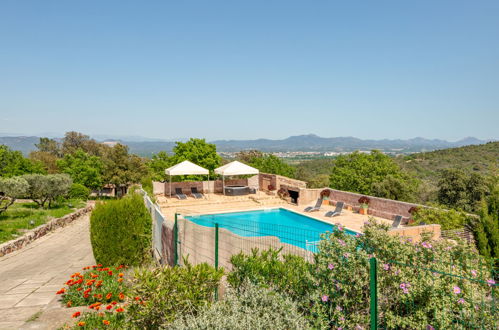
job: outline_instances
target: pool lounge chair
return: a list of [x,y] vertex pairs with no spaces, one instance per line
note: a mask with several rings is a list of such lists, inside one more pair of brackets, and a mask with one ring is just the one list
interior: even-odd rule
[[175,188],[175,194],[176,196],[179,200],[183,200],[187,199],[187,196],[183,193],[181,188]]
[[304,212],[308,212],[319,211],[321,207],[322,203],[322,198],[319,198],[316,203],[314,207],[310,206],[304,209]]
[[401,215],[397,215],[394,220],[393,225],[392,223],[392,228],[397,228],[399,227],[403,217]]
[[198,192],[197,187],[191,187],[191,194],[194,198],[198,199],[202,199],[204,196],[203,194]]
[[338,202],[334,211],[330,211],[325,214],[326,217],[332,217],[339,216],[341,213],[344,206],[344,202]]

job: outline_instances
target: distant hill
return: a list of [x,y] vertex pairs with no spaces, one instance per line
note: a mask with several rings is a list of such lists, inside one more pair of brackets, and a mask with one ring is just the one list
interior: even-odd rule
[[[406,153],[410,153],[457,147],[473,144],[481,144],[487,142],[470,137],[456,142],[434,139],[416,138],[405,140],[398,139],[392,140],[387,139],[379,140],[364,140],[353,137],[340,137],[326,138],[311,134],[307,135],[292,136],[285,139],[277,140],[266,139],[246,140],[224,140],[210,141],[217,145],[217,150],[223,152],[235,152],[250,149],[257,149],[266,152],[309,151],[315,151],[324,152],[328,151],[339,152],[346,152],[358,150],[367,150],[378,149],[385,152]],[[171,151],[175,143],[171,140],[162,140],[130,137],[130,140],[105,138],[107,139],[96,139],[103,142],[108,141],[119,142],[128,145],[131,151],[142,156],[149,156],[160,151]],[[0,144],[4,144],[15,150],[19,150],[26,154],[35,149],[35,144],[40,139],[35,136],[16,137],[6,136],[0,136]]]
[[409,156],[399,157],[396,158],[401,167],[413,173],[421,179],[432,180],[438,177],[438,170],[449,168],[458,168],[470,171],[473,171],[488,175],[494,174],[499,175],[499,142],[491,142],[484,144],[466,146],[413,154]]
[[223,140],[213,141],[217,146],[217,150],[222,151],[236,151],[248,149],[256,149],[267,152],[290,151],[335,151],[339,152],[346,151],[378,149],[384,151],[395,151],[409,153],[414,152],[429,151],[439,149],[457,147],[470,144],[479,144],[488,142],[469,137],[456,142],[434,139],[426,139],[421,137],[405,140],[398,139],[392,140],[387,139],[379,140],[364,140],[353,137],[340,137],[326,138],[311,134],[309,135],[292,136],[281,140],[260,139],[254,140]]

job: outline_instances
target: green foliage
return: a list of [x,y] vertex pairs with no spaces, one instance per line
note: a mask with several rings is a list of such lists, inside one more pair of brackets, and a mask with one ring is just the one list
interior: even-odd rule
[[118,189],[118,194],[123,195],[128,184],[140,183],[143,177],[148,174],[148,170],[142,158],[128,153],[128,147],[120,144],[118,144],[111,148],[107,151],[103,159],[104,165],[104,171],[103,180],[104,182],[114,184]]
[[296,303],[284,296],[270,289],[263,288],[249,284],[245,284],[237,290],[229,288],[225,294],[222,300],[201,309],[198,314],[188,314],[178,318],[169,328],[174,329],[239,329],[243,330],[252,329],[309,329],[309,325],[298,309]]
[[83,185],[77,183],[73,183],[70,188],[68,194],[70,198],[75,199],[87,200],[89,197],[91,192],[88,188]]
[[176,145],[173,149],[174,155],[172,158],[172,164],[176,164],[186,160],[188,160],[200,166],[209,170],[212,175],[215,168],[219,167],[221,163],[221,158],[216,151],[216,145],[208,143],[203,139],[192,138],[185,143],[181,142],[176,142]]
[[474,229],[476,245],[481,255],[490,258],[499,258],[499,213],[496,208],[498,204],[499,196],[499,185],[488,198],[482,202],[481,208],[479,212],[480,218],[475,224]]
[[430,182],[437,182],[440,170],[451,168],[457,168],[465,171],[478,173],[486,176],[498,174],[499,169],[497,160],[499,152],[499,142],[490,142],[482,145],[473,145],[456,148],[451,148],[427,152],[417,153],[404,157],[395,158],[401,167],[411,172],[418,178]]
[[492,294],[492,287],[484,280],[490,280],[490,269],[483,258],[464,244],[450,245],[444,240],[415,243],[387,234],[387,228],[371,222],[364,227],[364,234],[356,238],[346,234],[340,228],[332,233],[325,234],[320,242],[318,255],[316,253],[313,273],[319,283],[315,302],[310,312],[317,316],[323,325],[351,328],[355,326],[367,328],[369,324],[369,258],[374,255],[378,261],[378,289],[379,327],[391,329],[421,329],[429,325],[438,329],[452,328],[456,324],[467,325],[466,328],[480,327],[494,328],[495,318],[492,311],[494,307],[487,303]]
[[[80,208],[86,206],[81,200],[71,200],[63,202],[59,202],[55,204],[49,209],[40,208],[35,202],[24,203],[16,202],[4,212],[0,214],[0,243],[16,238],[26,230],[32,229],[45,223],[50,219],[59,218],[74,211],[76,208]],[[68,207],[69,203],[71,203],[73,207]]]
[[29,188],[26,195],[40,206],[43,207],[48,203],[49,208],[57,199],[67,195],[71,186],[72,181],[68,174],[52,174],[48,175],[32,174],[29,174],[22,176],[29,184]]
[[258,249],[253,249],[251,255],[247,255],[240,253],[231,257],[231,262],[233,266],[233,271],[228,275],[227,280],[233,287],[237,288],[247,281],[256,284],[274,288],[283,294],[294,299],[301,297],[306,297],[310,292],[314,285],[313,279],[309,271],[310,266],[303,258],[289,254],[280,256],[280,250],[269,249],[260,252]]
[[110,266],[117,265],[139,265],[149,260],[151,249],[151,232],[152,220],[150,215],[144,204],[142,197],[138,194],[133,194],[127,196],[122,199],[109,201],[105,203],[98,203],[95,209],[92,213],[90,221],[90,231],[92,247],[95,260],[99,263]]
[[325,158],[323,159],[317,159],[306,161],[301,162],[296,166],[296,170],[295,177],[299,180],[305,181],[309,184],[307,186],[311,188],[321,188],[329,186],[329,177],[331,173],[333,166],[333,160]]
[[488,189],[486,185],[484,177],[476,173],[467,174],[463,171],[459,169],[446,169],[441,171],[441,175],[438,184],[438,202],[449,207],[458,208],[468,211],[474,211],[477,207],[477,205],[486,193]]
[[265,156],[254,158],[249,164],[249,165],[258,169],[262,172],[265,173],[275,174],[285,176],[291,178],[295,177],[295,168],[290,165],[286,163],[281,159],[275,156],[270,154],[263,155]]
[[29,186],[28,182],[24,179],[20,177],[14,177],[12,178],[0,178],[0,214],[6,211],[17,199],[25,196],[28,190]]
[[60,157],[61,155],[61,147],[59,143],[54,139],[47,138],[45,137],[41,137],[38,144],[35,144],[39,152],[42,152],[50,154],[56,157]]
[[462,211],[452,209],[448,210],[434,207],[424,207],[417,210],[413,216],[414,222],[412,225],[419,225],[423,223],[430,224],[440,224],[442,230],[459,229],[464,227],[469,224],[472,218],[466,213]]
[[[75,323],[70,329],[88,330],[103,329],[114,329],[118,330],[125,329],[131,329],[127,323],[125,313],[121,313],[111,312],[105,310],[99,313],[89,312],[84,312],[80,318]],[[104,324],[105,320],[109,322],[109,325]],[[79,325],[80,322],[83,322],[83,325]]]
[[10,177],[17,176],[29,173],[45,173],[45,171],[42,163],[25,158],[20,151],[11,151],[8,147],[4,145],[0,145],[0,177]]
[[375,195],[379,197],[388,197],[399,200],[406,199],[410,199],[412,193],[415,189],[417,182],[404,173],[392,158],[375,150],[368,154],[357,152],[350,154],[337,157],[334,161],[334,166],[331,173],[330,180],[330,187],[336,189],[371,195]]
[[172,162],[172,158],[166,152],[162,151],[152,156],[154,157],[147,163],[147,165],[151,174],[151,179],[154,181],[167,181],[167,176],[164,170],[174,165]]
[[136,272],[132,292],[132,296],[140,297],[142,301],[135,301],[128,307],[129,322],[141,329],[157,329],[172,322],[178,314],[189,312],[195,315],[198,310],[213,300],[214,293],[223,275],[223,270],[218,270],[204,263],[194,266],[186,262],[185,267],[165,267],[153,269],[140,269]]
[[65,136],[60,147],[60,152],[64,155],[76,153],[79,150],[83,150],[84,152],[94,156],[102,156],[108,147],[107,146],[97,142],[93,139],[92,139],[87,135],[75,131],[65,132]]
[[83,150],[79,149],[71,154],[67,154],[61,159],[57,161],[58,168],[64,173],[69,174],[75,183],[80,184],[90,189],[95,190],[102,188],[103,183],[102,178],[103,164],[100,158],[96,156],[92,156],[86,153]]

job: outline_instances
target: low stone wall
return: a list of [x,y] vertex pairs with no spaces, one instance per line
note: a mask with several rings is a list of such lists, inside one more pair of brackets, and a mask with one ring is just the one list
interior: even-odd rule
[[[191,187],[196,187],[199,192],[204,193],[223,193],[223,180],[215,180],[213,181],[194,181],[172,182],[171,185],[171,192],[174,196],[176,188],[181,188],[184,194],[190,194],[191,190]],[[170,195],[170,182],[153,182],[153,191],[155,195],[157,194]],[[255,186],[255,180],[253,177],[248,179],[244,178],[238,179],[231,179],[225,180],[225,186],[230,185]]]
[[51,220],[45,224],[41,225],[26,233],[22,236],[13,240],[0,244],[0,257],[20,249],[37,239],[58,228],[63,227],[92,210],[95,205],[91,204],[84,208],[78,210],[74,212],[63,217]]
[[412,207],[424,207],[424,206],[416,204],[382,198],[364,195],[355,193],[327,188],[322,188],[320,189],[301,189],[300,192],[299,205],[306,205],[314,203],[320,196],[321,191],[325,189],[329,189],[331,192],[329,199],[335,203],[340,202],[344,202],[346,207],[350,206],[354,211],[358,211],[360,208],[359,198],[363,196],[367,196],[370,200],[368,212],[369,215],[377,216],[386,219],[394,219],[397,214],[403,216],[403,223],[409,219],[411,215],[408,211]]

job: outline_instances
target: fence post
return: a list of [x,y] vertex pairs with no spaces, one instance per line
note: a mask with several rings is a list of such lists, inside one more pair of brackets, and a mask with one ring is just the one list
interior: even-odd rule
[[377,259],[373,257],[369,259],[370,265],[370,330],[377,330],[378,320],[378,311],[377,300],[378,302],[377,293]]
[[[215,225],[215,267],[218,271],[219,261],[219,225],[217,222]],[[215,300],[218,300],[218,288],[215,288]]]
[[174,240],[173,244],[174,250],[174,266],[178,266],[178,248],[177,243],[178,245],[178,220],[177,222],[178,216],[176,212],[175,215],[175,220],[173,230]]
[[217,222],[215,225],[215,268],[218,269],[219,263],[219,225]]

